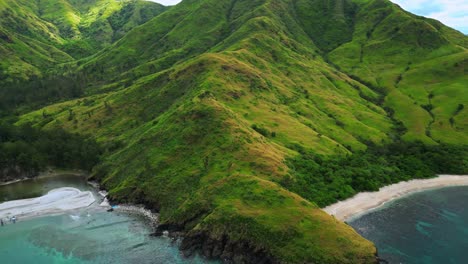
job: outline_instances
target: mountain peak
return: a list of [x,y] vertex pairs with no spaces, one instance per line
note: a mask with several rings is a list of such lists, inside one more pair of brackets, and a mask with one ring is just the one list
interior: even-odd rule
[[[160,212],[162,228],[181,230],[185,233],[184,249],[204,249],[209,257],[225,257],[245,262],[322,263],[375,263],[375,247],[349,227],[326,214],[318,207],[350,196],[361,190],[371,190],[395,180],[389,176],[373,178],[374,173],[396,175],[405,180],[413,167],[402,161],[402,156],[374,160],[378,165],[336,173],[342,163],[327,165],[329,161],[341,158],[340,162],[367,164],[367,159],[344,159],[349,156],[370,157],[369,150],[386,146],[393,143],[399,148],[416,145],[425,147],[449,144],[467,144],[467,117],[465,88],[468,81],[464,70],[467,61],[466,36],[435,21],[410,14],[387,0],[335,0],[187,0],[144,18],[145,9],[136,2],[100,1],[90,7],[77,5],[78,1],[66,2],[78,10],[91,10],[77,22],[78,35],[90,38],[66,38],[55,19],[46,20],[37,14],[24,32],[8,24],[0,29],[1,52],[14,51],[10,41],[19,41],[49,52],[19,59],[35,72],[21,73],[23,79],[36,75],[32,82],[19,82],[15,60],[3,60],[1,81],[9,85],[0,91],[0,106],[5,105],[6,112],[19,106],[36,111],[23,111],[18,124],[31,123],[43,129],[61,128],[93,138],[105,146],[102,162],[93,170],[93,177],[101,182],[115,200],[146,204]],[[48,25],[56,43],[42,34],[18,34],[26,32],[48,32]],[[244,253],[236,255],[232,248],[246,249]],[[12,52],[15,59],[24,56],[21,52]],[[30,7],[31,3],[21,2],[22,8]],[[418,159],[413,166],[423,166]],[[52,70],[42,65],[55,65]],[[330,169],[322,173],[321,167]]]

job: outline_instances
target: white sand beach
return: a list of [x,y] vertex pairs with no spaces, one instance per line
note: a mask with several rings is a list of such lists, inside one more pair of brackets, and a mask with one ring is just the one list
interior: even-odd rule
[[96,201],[92,193],[88,191],[83,192],[75,188],[64,187],[52,190],[43,196],[35,198],[11,201],[5,202],[0,204],[0,218],[3,219],[14,216],[20,219],[46,215],[62,213],[70,210],[74,210],[89,207]]
[[453,186],[468,186],[468,175],[439,175],[438,177],[429,179],[420,179],[403,182],[383,187],[377,192],[368,192],[360,193],[351,198],[344,200],[323,208],[324,211],[333,216],[338,220],[345,221],[352,217],[359,215],[369,210],[377,208],[389,201],[415,192],[431,189]]

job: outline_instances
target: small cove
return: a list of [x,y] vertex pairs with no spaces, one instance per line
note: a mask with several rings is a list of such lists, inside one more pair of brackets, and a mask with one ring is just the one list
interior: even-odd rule
[[54,189],[65,187],[71,187],[79,189],[83,191],[95,191],[93,187],[87,183],[86,177],[71,173],[63,173],[65,174],[60,174],[29,179],[6,185],[0,185],[0,202],[23,199],[32,198],[41,196]]
[[[184,258],[178,248],[178,242],[168,237],[150,237],[151,229],[145,219],[137,215],[114,212],[110,213],[100,210],[93,210],[81,209],[58,215],[41,217],[24,220],[20,219],[16,224],[9,223],[5,226],[0,227],[0,258],[3,263],[139,263],[217,263],[198,256],[191,258]],[[91,190],[96,193],[93,187],[86,183],[86,178],[68,174],[21,181],[0,187],[0,201],[6,201],[37,197],[57,188],[66,187],[73,187],[84,191]]]

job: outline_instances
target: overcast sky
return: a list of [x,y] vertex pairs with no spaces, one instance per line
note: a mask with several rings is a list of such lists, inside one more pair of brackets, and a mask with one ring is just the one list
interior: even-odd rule
[[[398,4],[404,9],[416,14],[437,19],[447,25],[468,34],[468,0],[390,0]],[[151,1],[160,3],[166,5],[174,5],[180,2],[180,0],[149,0]]]

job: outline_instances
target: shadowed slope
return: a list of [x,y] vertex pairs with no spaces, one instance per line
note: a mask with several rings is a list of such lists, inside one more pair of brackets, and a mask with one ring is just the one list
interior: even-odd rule
[[[432,65],[439,56],[444,61],[460,62],[459,53],[463,52],[457,33],[441,25],[439,31],[428,30],[418,34],[420,25],[426,30],[426,21],[402,11],[387,1],[199,0],[186,0],[132,31],[120,40],[91,57],[79,62],[79,70],[91,76],[87,82],[91,88],[87,97],[50,106],[23,116],[20,122],[32,122],[45,129],[58,126],[96,138],[108,148],[103,162],[95,171],[95,175],[110,191],[111,197],[121,201],[142,202],[161,211],[162,228],[186,231],[187,235],[182,246],[185,250],[200,249],[208,256],[229,258],[239,262],[277,261],[287,263],[375,263],[375,248],[346,225],[335,220],[311,203],[277,185],[290,172],[284,158],[297,154],[302,148],[321,154],[346,154],[365,149],[367,143],[380,144],[391,142],[403,132],[399,119],[408,129],[405,139],[412,133],[423,140],[403,114],[419,121],[411,103],[399,100],[392,93],[417,95],[411,88],[428,69],[423,64]],[[310,21],[324,15],[319,13],[326,1],[331,3],[324,11],[326,15],[343,18],[332,27],[345,26],[336,31],[313,27],[326,25]],[[459,63],[452,78],[441,77],[454,95],[460,94],[464,79]],[[395,88],[392,75],[408,66],[407,56],[414,53],[414,62]],[[446,131],[460,129],[463,134],[463,107],[453,114],[453,127]],[[415,33],[395,35],[387,30],[390,25]],[[441,64],[439,76],[444,76],[450,69]],[[441,91],[431,96],[438,101],[447,93]],[[446,142],[461,142],[446,136]],[[451,114],[441,108],[441,116]],[[451,105],[460,99],[449,99]],[[403,105],[392,104],[393,100]]]

